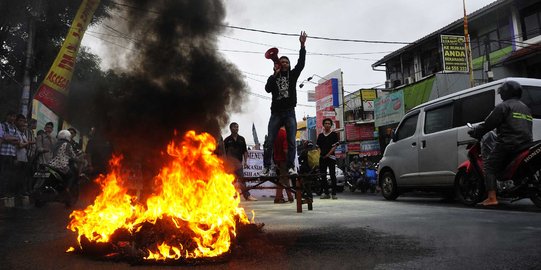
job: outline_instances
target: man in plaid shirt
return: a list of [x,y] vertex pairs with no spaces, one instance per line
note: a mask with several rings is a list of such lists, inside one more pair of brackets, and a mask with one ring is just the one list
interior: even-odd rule
[[0,149],[0,197],[13,196],[13,181],[15,169],[14,164],[16,157],[16,146],[18,145],[19,141],[17,134],[17,130],[15,124],[16,113],[11,111],[7,115],[5,122],[1,123],[0,132],[0,142],[1,140]]

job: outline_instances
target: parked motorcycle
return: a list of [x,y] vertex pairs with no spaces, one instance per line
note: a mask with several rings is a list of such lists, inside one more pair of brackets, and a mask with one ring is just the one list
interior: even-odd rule
[[[508,198],[514,201],[526,198],[529,198],[537,207],[541,207],[541,141],[536,141],[528,145],[515,156],[511,160],[503,171],[503,180],[497,182],[497,196],[503,198]],[[463,203],[470,206],[481,202],[486,196],[483,169],[483,162],[481,154],[481,143],[479,139],[467,145],[468,153],[467,152],[468,160],[462,163],[459,167],[455,182],[455,192],[459,200]],[[472,124],[468,123],[468,127],[473,128]]]
[[36,207],[41,207],[50,202],[59,202],[64,203],[66,207],[70,207],[78,201],[79,195],[79,177],[74,177],[69,186],[67,186],[68,181],[58,172],[52,168],[46,165],[40,165],[39,169],[34,174],[34,188],[31,197],[33,200]]
[[360,173],[356,173],[348,169],[346,173],[346,184],[350,191],[355,192],[358,188],[362,193],[366,193],[369,189],[372,194],[376,191],[377,183],[377,172],[375,166],[371,166],[361,169]]

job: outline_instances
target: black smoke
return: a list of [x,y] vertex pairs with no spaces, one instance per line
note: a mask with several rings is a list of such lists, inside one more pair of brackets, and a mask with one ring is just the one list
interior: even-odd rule
[[[103,132],[112,143],[116,152],[141,160],[155,160],[171,139],[175,130],[182,134],[188,130],[204,131],[219,136],[221,127],[226,126],[229,120],[228,114],[239,109],[247,90],[240,73],[234,65],[226,61],[217,49],[217,37],[224,29],[225,9],[223,1],[211,0],[127,0],[123,1],[117,0],[117,8],[123,15],[108,23],[118,29],[126,29],[129,39],[124,42],[128,58],[114,59],[119,62],[124,61],[127,69],[109,71],[106,79],[88,90],[77,93],[71,92],[69,108],[74,123],[87,128],[94,126]],[[113,52],[108,57],[118,57]]]

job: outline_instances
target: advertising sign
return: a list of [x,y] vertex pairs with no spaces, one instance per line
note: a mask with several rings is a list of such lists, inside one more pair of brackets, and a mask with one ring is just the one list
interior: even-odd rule
[[361,144],[359,143],[348,143],[347,147],[349,155],[350,154],[356,154],[351,152],[354,152],[359,153],[361,150]]
[[366,156],[379,155],[380,153],[380,149],[379,142],[376,140],[373,140],[369,141],[362,141],[360,145],[361,145],[361,155],[368,155]]
[[465,45],[465,36],[449,35],[441,35],[441,40],[443,63],[443,68],[444,72],[469,72],[468,66],[467,55]]
[[352,141],[356,141],[361,139],[361,137],[360,132],[361,134],[360,126],[353,124],[346,124],[345,126],[346,136],[347,140]]
[[361,97],[363,101],[369,101],[377,99],[376,90],[372,89],[362,89],[361,92]]
[[377,127],[391,124],[400,122],[405,113],[404,108],[404,95],[402,90],[400,90],[389,94],[385,96],[377,98],[374,103],[375,107],[375,112],[374,110],[375,118],[375,124]]
[[334,110],[334,105],[339,100],[334,98],[334,92],[337,90],[332,88],[337,88],[337,79],[331,79],[319,84],[315,88],[317,101],[316,102],[316,127],[317,133],[322,132],[323,128],[322,124],[322,120],[326,118],[330,118],[335,124],[338,119],[336,117],[336,113]]
[[372,100],[368,101],[363,101],[363,111],[374,111],[374,101]]

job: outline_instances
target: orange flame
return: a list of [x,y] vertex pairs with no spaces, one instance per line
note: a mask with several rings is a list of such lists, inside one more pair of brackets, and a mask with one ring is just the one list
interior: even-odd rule
[[[174,230],[171,235],[155,241],[154,246],[147,250],[146,260],[159,260],[207,257],[216,257],[230,250],[232,237],[236,236],[236,221],[246,224],[250,223],[243,208],[239,208],[240,198],[233,184],[234,176],[225,172],[223,161],[214,154],[216,143],[214,138],[207,133],[197,134],[192,130],[184,135],[183,141],[178,144],[173,141],[167,146],[167,153],[171,158],[169,164],[163,167],[154,180],[157,192],[147,199],[144,204],[137,202],[136,197],[128,194],[121,172],[120,157],[114,157],[111,161],[112,173],[97,179],[102,189],[102,193],[96,197],[94,203],[85,209],[72,212],[68,229],[78,233],[80,248],[82,236],[95,243],[108,243],[117,229],[124,229],[134,235],[150,224],[156,225],[158,221],[172,225],[168,227]],[[189,238],[188,243],[184,238]]]

